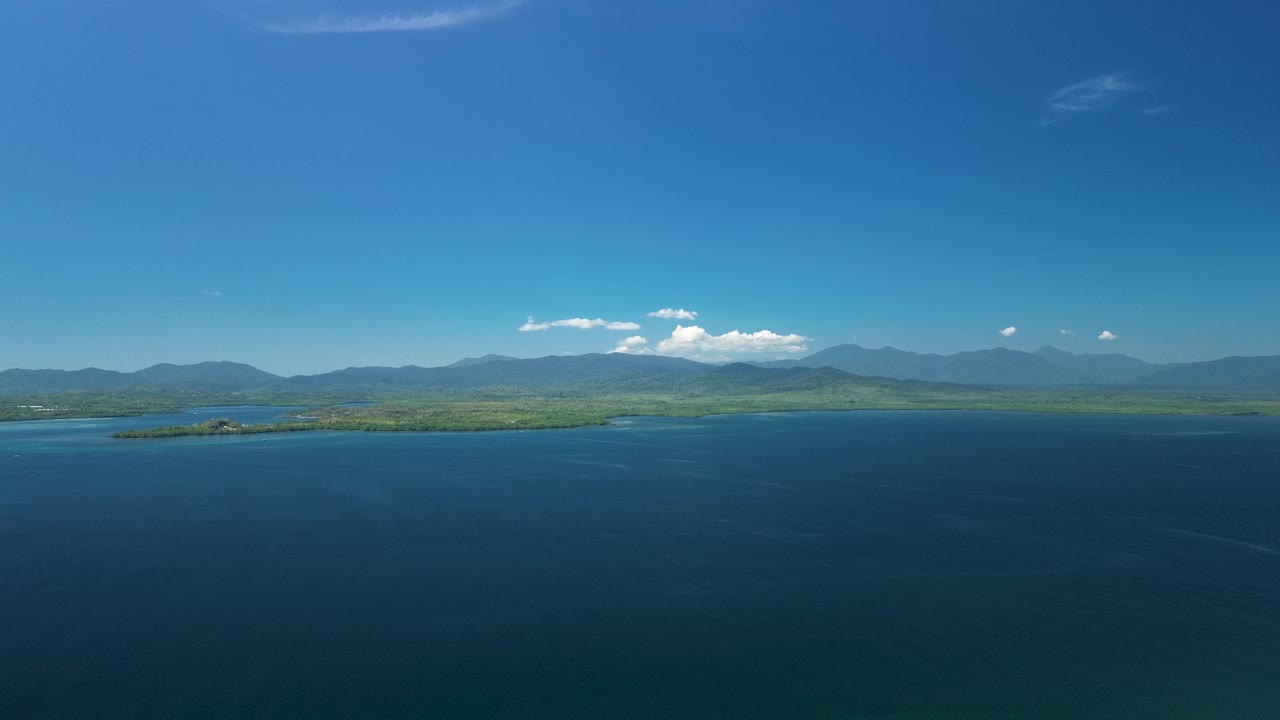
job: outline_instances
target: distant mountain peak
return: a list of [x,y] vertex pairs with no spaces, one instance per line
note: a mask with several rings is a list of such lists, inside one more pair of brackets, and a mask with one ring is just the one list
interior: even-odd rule
[[742,362],[731,362],[717,368],[712,372],[727,374],[757,374],[771,372],[758,366]]
[[261,386],[281,378],[247,364],[225,361],[207,361],[188,365],[180,365],[169,363],[157,364],[131,374],[145,384],[168,386],[223,388],[233,388]]
[[501,362],[515,360],[519,359],[514,357],[490,353],[479,357],[467,357],[446,366],[452,368],[463,368],[493,362]]

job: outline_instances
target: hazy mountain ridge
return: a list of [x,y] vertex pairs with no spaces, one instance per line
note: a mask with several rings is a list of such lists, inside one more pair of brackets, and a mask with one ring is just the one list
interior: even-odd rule
[[1161,370],[1138,379],[1136,384],[1148,387],[1215,390],[1223,388],[1244,391],[1264,391],[1268,392],[1280,390],[1280,356],[1233,356],[1212,361],[1189,363]]
[[188,365],[158,364],[130,373],[93,368],[71,371],[42,369],[38,370],[14,369],[0,371],[0,393],[14,395],[18,394],[105,391],[132,389],[183,389],[246,390],[264,386],[283,378],[246,364],[223,361],[209,361]]
[[44,369],[35,370],[25,369],[12,369],[0,371],[0,392],[11,394],[62,392],[85,390],[95,391],[125,389],[139,386],[142,382],[132,374],[94,368],[87,368],[73,371]]
[[1001,348],[944,355],[915,353],[888,347],[876,350],[853,345],[838,345],[797,360],[713,365],[680,358],[653,355],[591,354],[520,359],[497,355],[468,358],[444,367],[352,367],[321,374],[280,377],[245,364],[222,361],[185,365],[159,364],[131,373],[89,368],[77,371],[16,369],[0,371],[0,394],[13,396],[56,393],[136,390],[204,392],[259,392],[302,395],[306,393],[451,389],[499,387],[535,389],[574,385],[622,386],[648,389],[767,388],[781,383],[815,388],[824,383],[907,381],[1012,387],[1121,386],[1250,392],[1280,392],[1280,356],[1238,357],[1179,365],[1157,365],[1119,354],[1077,354],[1046,346],[1032,353]]
[[311,376],[295,376],[274,385],[273,389],[290,390],[353,388],[461,388],[503,386],[541,388],[573,382],[602,380],[638,374],[656,376],[667,376],[709,371],[711,367],[694,361],[672,357],[613,354],[587,354],[574,356],[549,356],[540,358],[496,360],[468,364],[429,368],[410,366],[395,368],[372,367],[347,369]]
[[282,378],[247,364],[223,361],[218,362],[205,362],[189,365],[157,364],[131,374],[151,385],[166,386],[224,388],[233,389],[259,387]]
[[946,355],[916,353],[889,347],[874,350],[849,343],[831,347],[801,359],[760,363],[767,367],[817,367],[825,365],[861,375],[925,381],[981,385],[1044,387],[1079,385],[1110,385],[1130,383],[1144,376],[1173,366],[1154,364],[1120,354],[1076,354],[1046,345],[1032,353],[999,347],[987,350],[969,351]]
[[467,357],[443,367],[456,368],[464,368],[491,362],[498,362],[516,360],[520,359],[515,357],[495,354],[490,353],[479,357]]
[[1089,353],[1072,353],[1046,344],[1032,353],[1056,366],[1071,370],[1095,382],[1104,383],[1125,383],[1164,369],[1175,367],[1178,364],[1157,364],[1116,353],[1099,354]]

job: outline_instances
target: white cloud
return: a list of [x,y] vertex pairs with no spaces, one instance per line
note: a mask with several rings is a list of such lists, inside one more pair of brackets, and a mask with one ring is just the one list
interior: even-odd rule
[[1112,341],[1117,339],[1118,335],[1108,330],[1103,330],[1098,337],[1099,340],[1108,341]]
[[768,330],[762,330],[752,333],[743,333],[736,330],[720,335],[712,335],[699,326],[687,326],[677,325],[670,338],[660,341],[657,346],[658,354],[707,359],[729,359],[737,355],[761,353],[799,353],[808,349],[804,344],[808,339],[801,335],[791,334],[781,335]]
[[1142,90],[1143,86],[1133,79],[1130,74],[1123,72],[1116,72],[1098,76],[1065,86],[1055,91],[1049,100],[1047,114],[1042,121],[1042,125],[1050,125],[1075,115],[1093,112],[1109,107],[1126,95]]
[[602,327],[609,330],[635,330],[640,329],[640,325],[633,322],[626,322],[610,321],[600,318],[593,319],[581,318],[570,318],[547,322],[535,322],[532,316],[529,316],[526,323],[518,328],[519,331],[543,331],[555,327],[568,327],[582,329],[589,329],[597,327]]
[[1073,335],[1073,331],[1069,329],[1061,328],[1057,331],[1064,336],[1069,336]]
[[698,314],[696,311],[688,311],[684,309],[675,309],[668,307],[646,314],[649,317],[664,319],[687,320],[695,320]]
[[648,340],[642,336],[631,336],[623,340],[610,353],[652,354],[653,350],[644,346],[648,345]]
[[551,322],[550,325],[556,327],[571,327],[581,329],[590,329],[594,327],[606,325],[608,323],[602,319],[591,320],[584,318],[570,318]]
[[214,289],[206,289],[202,290],[202,294],[207,297],[212,297],[219,298],[224,296],[224,292],[222,290]]
[[1014,326],[1010,326],[1005,328],[998,331],[1002,336],[1006,337],[1011,337],[1017,332],[1017,328]]
[[1172,105],[1160,105],[1144,108],[1140,112],[1145,115],[1150,116],[1158,116],[1166,114],[1170,112],[1174,109]]
[[535,322],[533,316],[528,316],[527,322],[519,327],[518,330],[523,332],[548,330],[551,326],[550,323],[539,323]]
[[473,7],[434,11],[427,13],[392,13],[379,15],[341,16],[328,15],[308,20],[279,23],[262,23],[261,28],[274,33],[307,35],[314,34],[393,32],[406,32],[440,30],[498,18],[519,5],[523,4],[524,0],[508,0],[499,4],[485,7]]

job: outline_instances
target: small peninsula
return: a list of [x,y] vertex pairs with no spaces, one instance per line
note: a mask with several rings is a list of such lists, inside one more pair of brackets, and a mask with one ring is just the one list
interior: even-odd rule
[[159,427],[155,428],[120,431],[112,434],[112,438],[125,439],[164,438],[192,436],[225,436],[311,430],[321,429],[305,422],[287,422],[246,425],[238,421],[223,418],[219,418],[189,425]]

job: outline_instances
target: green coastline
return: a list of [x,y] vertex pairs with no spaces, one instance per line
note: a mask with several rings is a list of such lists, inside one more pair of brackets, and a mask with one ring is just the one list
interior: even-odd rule
[[608,425],[618,417],[640,416],[700,417],[709,415],[778,412],[882,410],[955,410],[1087,414],[1239,415],[1280,415],[1280,399],[1224,398],[1177,394],[991,390],[968,388],[941,393],[863,392],[859,393],[787,392],[732,396],[683,396],[656,394],[491,397],[482,399],[441,397],[394,400],[366,406],[320,406],[297,413],[296,420],[246,426],[228,418],[191,425],[120,431],[112,437],[131,439],[252,434],[309,431],[428,432],[552,429]]

